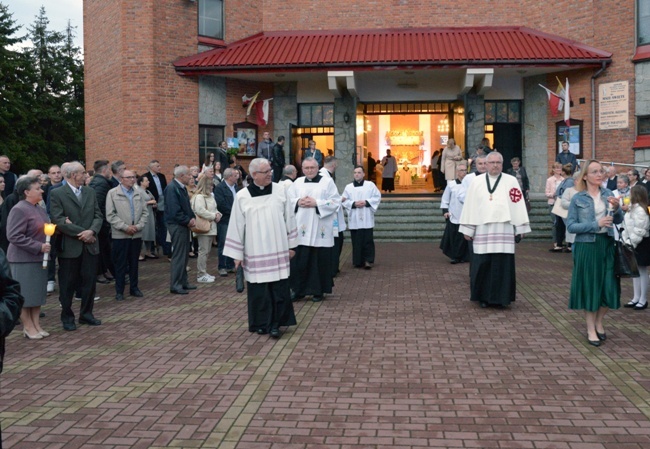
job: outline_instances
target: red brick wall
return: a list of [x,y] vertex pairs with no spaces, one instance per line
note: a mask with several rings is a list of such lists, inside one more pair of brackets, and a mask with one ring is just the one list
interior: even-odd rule
[[[227,126],[225,130],[226,137],[233,136],[233,124],[246,121],[257,124],[257,121],[255,108],[252,109],[250,116],[246,117],[246,109],[242,107],[242,96],[247,95],[250,97],[259,91],[258,100],[273,98],[273,83],[262,83],[231,79],[226,79],[226,108]],[[262,126],[258,124],[258,141],[261,140],[262,133],[266,131],[270,132],[272,137],[275,138],[273,134],[273,105],[271,104],[269,108],[269,120],[266,126]]]
[[[132,168],[142,172],[151,158],[160,158],[165,172],[171,172],[174,163],[189,163],[195,159],[198,133],[198,85],[196,79],[177,76],[172,66],[172,61],[197,52],[197,3],[178,0],[159,0],[155,2],[104,0],[86,0],[84,4],[86,81],[86,115],[87,161],[91,164],[96,158],[125,159]],[[614,62],[597,81],[596,90],[599,83],[626,80],[630,82],[630,129],[596,132],[596,155],[601,159],[633,162],[632,144],[634,140],[634,68],[630,61],[634,51],[634,0],[593,0],[578,2],[574,0],[557,0],[553,2],[504,0],[500,1],[466,0],[443,2],[395,0],[378,0],[371,2],[292,0],[241,0],[225,2],[226,24],[225,42],[233,42],[263,30],[348,29],[443,26],[477,26],[520,25],[572,39],[614,53]],[[593,70],[568,71],[574,105],[572,117],[584,120],[584,151],[587,156],[591,150],[591,103],[590,80]],[[232,135],[232,123],[246,120],[240,96],[262,90],[261,99],[273,96],[272,84],[227,80],[227,135]],[[555,155],[555,121],[560,118],[549,116],[547,125],[549,130],[548,152],[550,161]],[[555,89],[555,76],[548,76],[548,87]],[[272,121],[258,133],[273,129]],[[578,104],[580,96],[586,99],[585,105]],[[562,81],[567,74],[558,73]]]
[[159,159],[166,173],[171,173],[174,163],[189,163],[196,159],[198,135],[198,80],[176,76],[172,64],[176,59],[197,52],[196,3],[173,0],[158,0],[154,2],[87,0],[84,4],[84,31],[86,90],[86,159],[90,167],[95,159],[124,159],[129,167],[141,173],[151,159]]

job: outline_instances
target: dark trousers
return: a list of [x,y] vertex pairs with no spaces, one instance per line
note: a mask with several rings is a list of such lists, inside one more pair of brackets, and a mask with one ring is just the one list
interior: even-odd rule
[[[53,240],[51,246],[51,250],[49,254],[48,264],[47,268],[48,272],[48,281],[56,281],[56,264],[57,252],[56,248],[57,246],[54,240]],[[53,239],[56,239],[54,236]]]
[[225,244],[228,224],[217,223],[217,236],[218,264],[218,270],[225,269],[234,269],[234,260],[231,258],[223,255],[223,252]]
[[250,332],[255,332],[261,330],[267,333],[272,329],[276,329],[282,326],[289,326],[297,324],[292,303],[290,298],[289,279],[283,279],[278,281],[266,283],[247,283],[248,320]]
[[75,291],[78,288],[81,294],[81,299],[80,317],[87,318],[93,318],[94,297],[96,290],[96,275],[98,256],[90,254],[85,247],[78,258],[65,258],[59,257],[59,283],[60,301],[62,306],[61,315],[61,319],[63,323],[74,323],[75,316],[72,310],[72,302]]
[[130,291],[132,292],[138,289],[138,259],[142,243],[141,238],[131,239],[113,239],[112,244],[112,255],[115,262],[115,288],[116,294],[123,294],[125,286],[125,276],[128,271],[130,282]]
[[100,250],[98,268],[98,275],[104,275],[108,271],[114,278],[116,274],[114,263],[114,256],[112,259],[111,240],[110,227],[102,226],[97,238],[98,238],[99,252]]
[[339,272],[340,256],[342,249],[344,241],[344,233],[339,231],[339,235],[334,237],[334,246],[331,253],[332,261],[331,260],[332,276],[335,277]]
[[352,262],[355,267],[359,267],[364,266],[365,262],[374,263],[375,255],[375,246],[373,236],[373,229],[366,229],[350,230],[352,245]]
[[167,233],[167,228],[166,223],[164,219],[164,212],[156,210],[155,214],[156,216],[156,241],[157,245],[163,249],[163,254],[169,256],[171,253],[171,248],[170,244],[166,241]]
[[170,290],[180,290],[188,285],[187,266],[189,258],[190,238],[190,232],[188,227],[175,224],[169,224],[168,227],[171,237],[173,250],[172,255],[170,274]]

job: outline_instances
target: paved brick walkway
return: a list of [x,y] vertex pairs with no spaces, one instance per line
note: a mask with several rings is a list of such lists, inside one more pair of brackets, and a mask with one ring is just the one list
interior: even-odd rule
[[[44,324],[53,336],[38,342],[29,342],[16,333],[8,339],[8,356],[0,390],[0,406],[5,448],[251,448],[522,448],[621,449],[650,447],[650,309],[642,313],[623,309],[609,314],[607,343],[599,349],[586,345],[582,315],[566,309],[571,270],[570,254],[548,254],[547,244],[524,242],[517,249],[518,297],[510,310],[481,309],[468,301],[467,265],[450,265],[434,244],[396,243],[378,245],[377,266],[371,271],[353,269],[349,261],[350,247],[345,248],[342,274],[336,280],[335,293],[322,303],[302,302],[295,304],[299,323],[278,341],[247,332],[245,295],[236,293],[232,276],[184,297],[168,295],[168,261],[142,263],[144,299],[115,303],[110,286],[100,286],[96,314],[105,323],[97,329],[84,326],[74,333],[64,333],[59,326],[56,296],[50,297]],[[625,280],[623,300],[628,300],[632,284]]]

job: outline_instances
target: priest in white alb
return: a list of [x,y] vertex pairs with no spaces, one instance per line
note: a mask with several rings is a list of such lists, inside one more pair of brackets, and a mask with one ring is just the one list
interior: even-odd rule
[[236,194],[232,209],[223,254],[234,259],[236,268],[242,264],[247,285],[249,331],[277,338],[281,336],[280,326],[297,325],[290,295],[289,275],[290,271],[290,259],[295,254],[293,250],[298,244],[295,218],[291,202],[287,199],[285,187],[272,183],[272,172],[268,159],[258,158],[251,161],[249,169],[253,182]]
[[507,306],[515,300],[516,290],[515,263],[515,242],[519,240],[523,234],[531,232],[530,226],[522,191],[516,178],[503,172],[503,156],[497,152],[492,152],[487,157],[488,172],[475,177],[468,189],[461,215],[459,231],[473,243],[473,255],[470,268],[471,300],[479,302],[481,307],[496,306]]
[[354,181],[346,186],[342,198],[343,204],[348,214],[348,226],[351,232],[352,248],[352,259],[354,267],[363,267],[370,270],[375,262],[375,249],[373,231],[375,222],[374,217],[381,201],[381,193],[373,182],[364,179],[365,175],[363,167],[356,166],[353,173]]
[[298,230],[298,245],[295,256],[291,261],[291,271],[290,282],[294,300],[298,300],[308,295],[312,296],[312,301],[317,302],[321,301],[325,294],[331,293],[333,285],[332,272],[332,253],[334,245],[333,227],[340,204],[341,197],[332,179],[318,174],[318,162],[312,157],[306,157],[302,163],[302,170],[305,176],[298,178],[287,191],[290,200],[295,213]]

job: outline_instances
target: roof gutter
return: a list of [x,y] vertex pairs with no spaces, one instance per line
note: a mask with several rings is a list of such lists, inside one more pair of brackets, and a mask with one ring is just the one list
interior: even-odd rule
[[591,159],[596,159],[596,128],[595,109],[596,105],[595,94],[595,79],[599,77],[606,69],[607,63],[603,61],[600,69],[594,73],[594,74],[591,78],[591,111],[592,133],[592,144]]
[[314,69],[324,70],[335,68],[355,69],[355,68],[396,70],[400,68],[433,67],[456,68],[463,68],[467,66],[478,66],[493,67],[497,65],[507,67],[516,67],[534,65],[539,65],[543,66],[556,65],[563,67],[574,66],[605,65],[611,62],[611,58],[606,60],[600,59],[580,59],[576,60],[556,59],[546,59],[514,61],[510,59],[506,60],[485,60],[429,61],[390,61],[323,63],[275,65],[271,64],[261,65],[245,65],[225,67],[213,66],[203,66],[199,65],[192,67],[180,65],[175,65],[175,70],[180,74],[190,75],[194,72],[203,72],[202,74],[213,71],[221,73],[230,72],[258,72],[299,71]]

